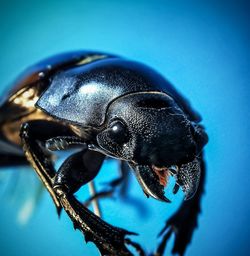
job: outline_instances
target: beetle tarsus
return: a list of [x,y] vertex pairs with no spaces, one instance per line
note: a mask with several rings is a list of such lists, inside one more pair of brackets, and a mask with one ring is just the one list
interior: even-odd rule
[[126,230],[114,227],[107,223],[103,221],[80,203],[73,195],[68,194],[64,194],[60,196],[60,202],[74,224],[75,228],[83,232],[86,242],[90,241],[96,244],[102,255],[109,255],[116,256],[114,255],[128,256],[132,256],[132,254],[125,245],[126,241],[125,236],[130,235],[135,235],[135,233],[127,231]]
[[51,138],[46,141],[45,146],[48,149],[52,151],[63,150],[67,149],[74,146],[78,146],[80,145],[86,147],[86,144],[81,138],[73,136],[56,136],[58,137]]

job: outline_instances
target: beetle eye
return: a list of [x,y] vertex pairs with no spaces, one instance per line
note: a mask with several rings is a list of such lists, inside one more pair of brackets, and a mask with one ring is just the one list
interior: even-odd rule
[[109,126],[109,132],[111,137],[116,143],[121,144],[127,142],[129,138],[129,133],[127,128],[125,124],[124,124],[120,121],[113,121]]

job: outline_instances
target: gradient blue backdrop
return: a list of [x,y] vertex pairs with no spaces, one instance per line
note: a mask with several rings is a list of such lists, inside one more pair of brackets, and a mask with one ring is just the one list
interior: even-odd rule
[[[199,227],[187,251],[187,255],[249,255],[249,176],[249,104],[249,7],[246,1],[89,1],[0,1],[0,92],[1,94],[11,81],[27,66],[47,56],[61,52],[78,49],[94,49],[126,56],[150,65],[167,77],[191,102],[194,107],[201,113],[210,138],[209,143],[206,148],[207,173],[206,193],[202,202],[203,211],[199,221]],[[18,181],[14,186],[15,194],[13,198],[11,183],[17,180],[14,169],[9,171],[1,175],[0,248],[0,254],[4,256],[25,255],[52,255],[56,256],[77,255],[99,255],[93,245],[86,246],[80,233],[73,230],[70,222],[64,213],[59,222],[53,204],[47,193],[43,192],[34,214],[26,225],[18,225],[17,214],[26,196],[30,194],[36,180],[32,173],[21,169]],[[136,240],[144,244],[147,250],[153,249],[157,241],[155,237],[167,217],[176,210],[182,198],[180,192],[173,204],[167,205],[145,198],[133,177],[130,194],[137,197],[150,211],[141,218],[135,209],[119,200],[105,200],[102,204],[105,220],[141,234]],[[116,162],[105,165],[98,179],[103,180],[115,175]]]

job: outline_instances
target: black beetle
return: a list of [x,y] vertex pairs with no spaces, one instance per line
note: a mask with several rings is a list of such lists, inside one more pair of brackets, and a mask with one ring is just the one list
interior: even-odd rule
[[[171,202],[164,194],[164,188],[167,184],[169,175],[175,176],[176,182],[174,193],[181,187],[185,194],[185,200],[175,215],[170,218],[161,232],[162,241],[154,255],[163,255],[166,243],[171,234],[176,233],[173,252],[182,255],[191,239],[193,231],[196,227],[204,181],[204,165],[202,155],[202,150],[208,139],[203,127],[200,123],[201,118],[171,84],[155,71],[145,65],[113,55],[96,52],[79,51],[54,56],[34,65],[16,81],[14,89],[2,101],[0,109],[0,166],[20,165],[29,162],[33,167],[52,197],[59,213],[63,207],[76,227],[81,230],[85,236],[86,241],[93,241],[103,255],[132,255],[126,244],[134,246],[140,255],[144,254],[142,247],[125,237],[134,233],[109,225],[81,204],[73,195],[79,188],[95,178],[106,156],[116,158],[122,161],[122,171],[126,169],[125,162],[131,167],[145,194],[159,200]],[[80,150],[67,158],[56,173],[54,166],[52,151],[68,149],[77,146]]]

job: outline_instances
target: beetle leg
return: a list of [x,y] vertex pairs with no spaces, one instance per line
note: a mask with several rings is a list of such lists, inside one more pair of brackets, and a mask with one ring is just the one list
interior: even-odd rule
[[54,202],[57,209],[58,215],[61,210],[61,206],[59,201],[53,189],[53,179],[55,174],[55,170],[50,156],[48,151],[43,146],[46,140],[50,138],[51,136],[55,136],[59,134],[64,135],[68,135],[72,132],[66,127],[57,123],[49,121],[41,120],[35,120],[23,124],[20,131],[20,135],[23,145],[24,150],[26,157],[33,167],[46,188],[49,192]]
[[93,241],[100,251],[102,255],[107,255],[114,256],[118,255],[123,256],[130,256],[134,255],[126,248],[125,244],[129,244],[135,247],[135,248],[139,253],[139,255],[144,255],[143,251],[139,245],[130,241],[130,240],[125,238],[126,235],[131,235],[136,234],[120,228],[118,228],[113,226],[105,222],[98,217],[85,207],[72,195],[60,190],[57,190],[60,202],[70,218],[74,224],[75,228],[80,230],[85,236],[85,242]]
[[[51,136],[56,136],[52,128],[56,128],[57,125],[50,122],[49,123],[42,121],[31,121],[23,125],[20,134],[22,140],[25,153],[28,159],[52,197],[58,209],[64,208],[64,209],[74,224],[74,227],[80,229],[85,236],[85,241],[93,241],[103,255],[109,255],[113,256],[117,255],[126,256],[132,256],[132,254],[127,248],[125,244],[129,244],[135,247],[139,254],[143,256],[144,252],[139,245],[128,240],[125,237],[134,233],[113,226],[105,222],[85,207],[75,198],[73,194],[81,185],[86,183],[96,174],[98,167],[102,162],[101,156],[96,158],[90,157],[91,154],[96,156],[97,152],[90,152],[84,150],[85,153],[81,152],[74,154],[67,159],[56,174],[51,160],[49,156],[42,146],[41,144],[45,143]],[[63,133],[63,127],[60,126],[61,130],[57,130],[57,133]],[[83,169],[79,172],[79,165],[80,163]]]
[[119,228],[114,227],[105,222],[82,205],[73,195],[81,186],[87,183],[95,177],[101,166],[104,157],[101,153],[85,150],[80,152],[79,152],[72,155],[63,163],[56,175],[54,181],[54,188],[57,194],[61,204],[71,219],[74,224],[74,227],[79,229],[85,234],[85,240],[94,242],[103,255],[132,255],[126,247],[125,244],[126,242],[130,244],[128,239],[126,240],[125,236],[133,233],[127,231]]
[[[105,157],[104,155],[93,151],[88,151],[85,147],[85,149],[79,152],[72,155],[66,159],[59,169],[54,179],[54,189],[57,189],[63,187],[63,190],[69,193],[73,194],[83,185],[87,183],[91,183],[99,171],[103,161]],[[93,204],[94,210],[100,214],[99,206],[97,204]]]
[[105,157],[103,154],[85,149],[81,151],[73,154],[66,159],[59,169],[55,176],[54,181],[53,187],[58,188],[63,187],[63,191],[69,193],[74,194],[79,188],[95,178],[100,168]]
[[184,255],[186,249],[188,245],[191,241],[193,233],[195,229],[198,225],[198,216],[201,210],[200,203],[201,205],[201,198],[204,191],[205,173],[205,166],[203,160],[201,160],[201,173],[200,182],[199,186],[195,195],[191,200],[184,201],[178,210],[166,223],[159,235],[162,236],[161,242],[156,251],[155,256],[160,256],[164,255],[164,253],[167,242],[172,234],[175,234],[174,246],[172,252],[173,254]]

